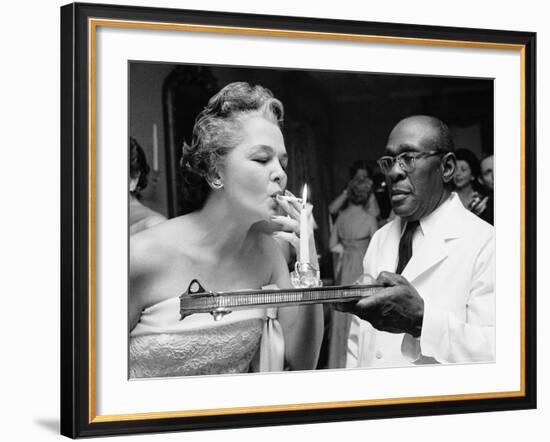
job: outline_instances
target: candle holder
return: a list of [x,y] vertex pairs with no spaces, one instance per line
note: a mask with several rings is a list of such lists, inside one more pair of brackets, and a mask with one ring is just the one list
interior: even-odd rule
[[320,272],[314,267],[309,263],[296,262],[295,266],[295,270],[290,274],[291,282],[294,288],[303,288],[320,287],[322,286],[322,282],[320,278]]

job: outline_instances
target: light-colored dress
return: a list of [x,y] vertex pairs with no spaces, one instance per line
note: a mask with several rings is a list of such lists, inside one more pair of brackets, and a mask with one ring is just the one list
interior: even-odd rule
[[276,318],[276,309],[254,309],[234,311],[216,322],[210,314],[193,314],[180,321],[179,306],[179,297],[173,297],[158,303],[144,310],[137,325],[130,333],[129,352],[129,378],[142,378],[239,373],[251,371],[283,371],[284,343],[281,326]]
[[[371,238],[377,229],[377,222],[375,217],[368,213],[362,206],[350,205],[338,216],[332,233],[331,244],[337,242],[343,245],[343,252],[338,270],[336,274],[335,283],[339,285],[354,284],[363,273],[363,260]],[[351,322],[351,315],[333,310],[330,316],[330,325],[328,331],[328,359],[327,368],[340,368],[345,367],[346,346]]]

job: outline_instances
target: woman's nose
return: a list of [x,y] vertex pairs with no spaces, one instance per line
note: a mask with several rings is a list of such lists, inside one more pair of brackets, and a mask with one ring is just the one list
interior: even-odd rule
[[273,172],[272,173],[272,180],[280,184],[286,184],[286,180],[287,176],[286,173],[278,161],[277,164]]

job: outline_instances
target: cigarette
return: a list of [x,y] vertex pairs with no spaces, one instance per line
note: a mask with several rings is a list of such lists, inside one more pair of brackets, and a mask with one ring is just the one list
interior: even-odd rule
[[302,198],[298,198],[289,192],[285,190],[285,194],[283,195],[279,194],[278,197],[286,201],[291,202],[296,202],[300,204],[302,204]]

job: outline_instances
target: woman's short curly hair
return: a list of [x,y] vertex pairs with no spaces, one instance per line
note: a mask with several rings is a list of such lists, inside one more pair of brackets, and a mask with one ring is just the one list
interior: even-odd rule
[[135,138],[130,137],[130,178],[132,179],[139,178],[135,189],[133,193],[139,195],[139,192],[143,190],[147,187],[148,181],[147,177],[150,171],[150,168],[147,162],[145,153]]
[[468,149],[460,148],[455,151],[455,156],[457,161],[465,161],[469,166],[473,177],[477,180],[480,176],[481,169],[480,168],[480,163],[475,153]]
[[356,174],[359,170],[365,170],[367,173],[368,177],[372,177],[372,168],[370,164],[365,160],[355,160],[350,167],[349,172],[349,174],[350,180],[354,178]]
[[265,118],[282,128],[284,109],[282,103],[274,97],[271,91],[264,87],[243,82],[235,82],[227,85],[211,98],[206,106],[197,117],[194,125],[191,144],[184,143],[180,164],[182,177],[182,186],[183,205],[187,213],[202,208],[211,190],[209,181],[216,175],[217,169],[224,157],[230,150],[238,144],[242,135],[241,128],[241,122],[245,117],[256,114]]

